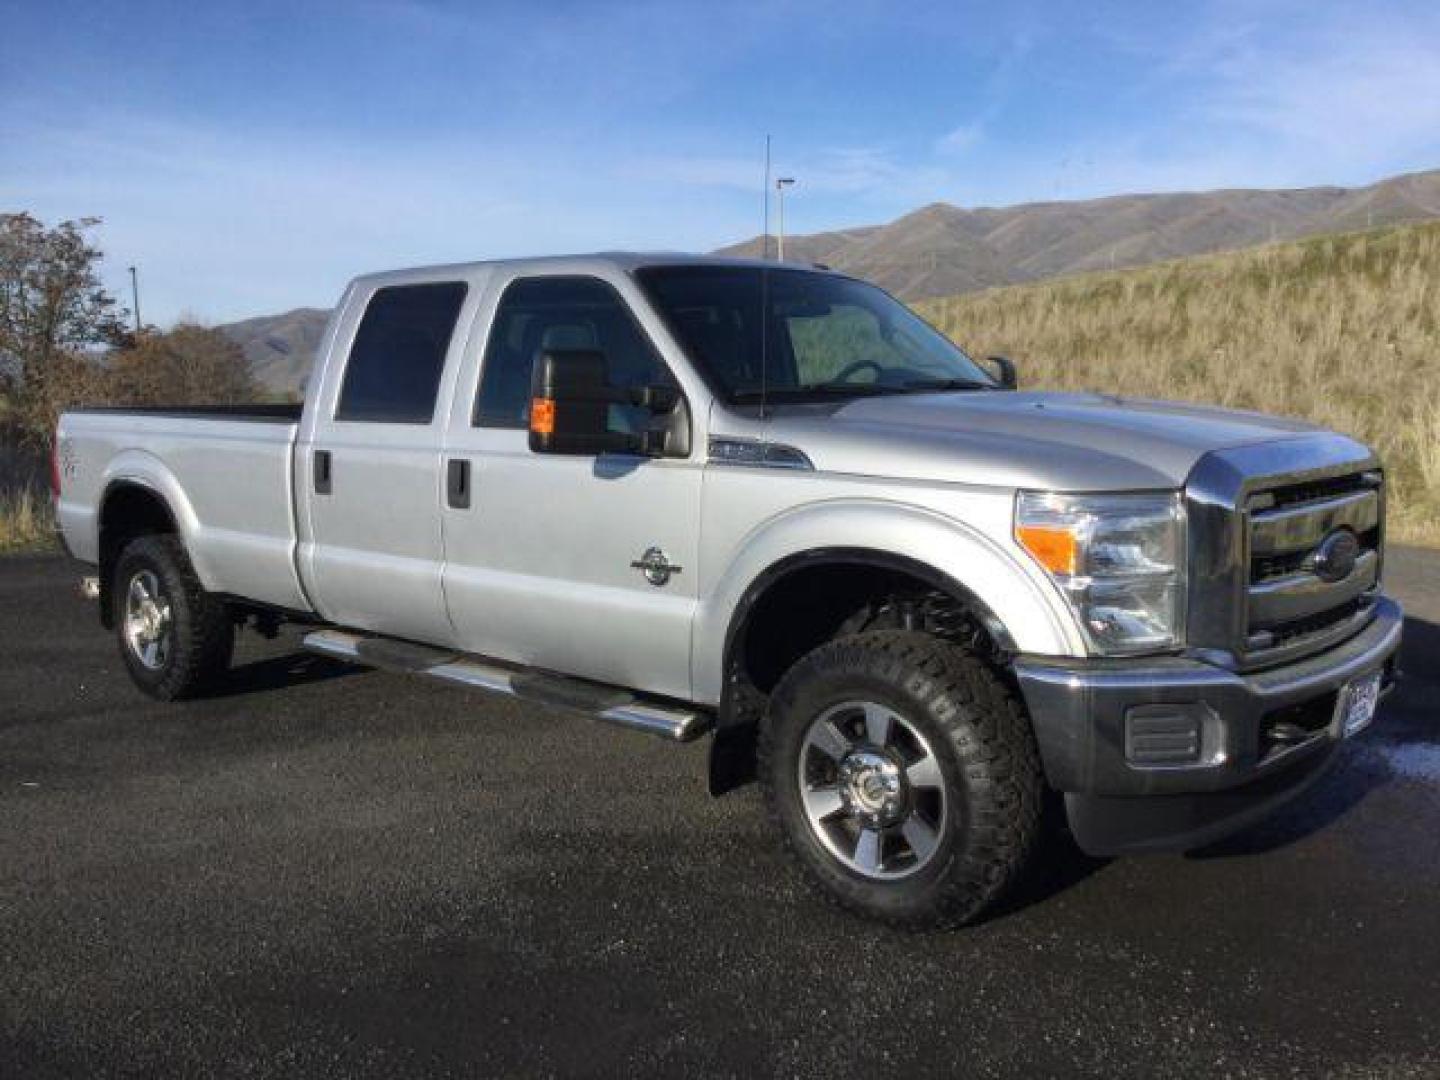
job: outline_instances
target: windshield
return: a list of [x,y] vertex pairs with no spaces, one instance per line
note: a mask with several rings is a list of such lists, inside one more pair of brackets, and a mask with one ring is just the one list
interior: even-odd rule
[[[691,358],[719,393],[731,403],[759,402],[763,391],[768,400],[818,400],[836,396],[995,388],[997,382],[948,339],[880,289],[842,276],[797,269],[694,265],[644,268],[636,276]],[[760,335],[763,308],[766,337]]]

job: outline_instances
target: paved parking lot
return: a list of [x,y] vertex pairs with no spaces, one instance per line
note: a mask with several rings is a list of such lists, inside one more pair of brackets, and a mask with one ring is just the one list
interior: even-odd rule
[[716,802],[704,795],[705,743],[678,748],[558,713],[297,654],[293,641],[246,642],[228,694],[183,706],[159,706],[136,693],[59,558],[0,560],[0,1077],[128,1075],[1018,1075],[1022,1074],[1440,1076],[1440,556],[1395,551],[1389,578],[1412,613],[1405,657],[1411,678],[1324,786],[1271,822],[1201,854],[1094,863],[1057,844],[1050,872],[1005,914],[966,932],[919,936],[893,933],[830,910],[804,889],[779,855],[753,791]]

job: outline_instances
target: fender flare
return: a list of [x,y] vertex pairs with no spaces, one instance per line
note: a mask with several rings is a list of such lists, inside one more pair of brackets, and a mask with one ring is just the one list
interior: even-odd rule
[[96,522],[97,552],[107,504],[117,490],[126,487],[140,488],[153,496],[167,512],[203,586],[210,589],[215,579],[193,541],[200,527],[199,520],[189,499],[178,480],[159,458],[145,451],[130,449],[117,454],[108,465],[101,480],[101,495],[97,503]]
[[733,610],[724,640],[723,671],[729,673],[734,660],[735,650],[747,626],[755,605],[770,588],[794,573],[819,566],[834,565],[857,565],[897,571],[921,581],[965,605],[978,617],[1000,649],[1011,654],[1018,651],[1011,633],[994,611],[969,588],[952,576],[920,560],[896,553],[864,547],[837,546],[811,549],[794,553],[769,566],[753,579]]
[[792,509],[765,521],[743,538],[712,577],[710,596],[697,615],[694,639],[692,680],[697,700],[721,704],[733,650],[744,621],[762,595],[790,573],[813,566],[849,561],[903,571],[968,605],[1006,651],[1056,655],[1079,655],[1078,628],[1068,622],[1052,585],[991,537],[964,522],[926,508],[888,499],[832,499]]

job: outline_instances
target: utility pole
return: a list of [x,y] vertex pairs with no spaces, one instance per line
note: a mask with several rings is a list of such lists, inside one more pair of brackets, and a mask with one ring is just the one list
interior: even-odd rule
[[784,217],[784,191],[785,187],[794,185],[795,181],[793,177],[781,177],[776,179],[775,184],[778,201],[778,242],[777,257],[778,261],[784,262],[784,238],[785,234]]
[[132,265],[128,269],[131,278],[132,286],[132,293],[135,331],[138,336],[141,331],[141,317],[138,290],[138,281],[137,268]]

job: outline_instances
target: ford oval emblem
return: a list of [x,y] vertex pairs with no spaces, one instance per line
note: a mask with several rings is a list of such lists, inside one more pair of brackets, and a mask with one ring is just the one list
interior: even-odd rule
[[1330,532],[1320,544],[1313,555],[1313,571],[1325,583],[1336,583],[1348,577],[1354,569],[1360,554],[1360,542],[1355,533],[1346,527]]

